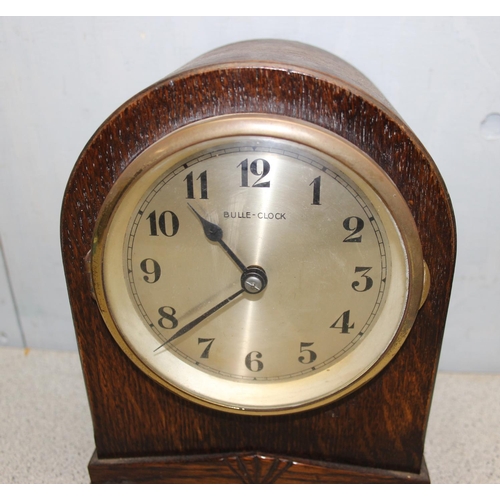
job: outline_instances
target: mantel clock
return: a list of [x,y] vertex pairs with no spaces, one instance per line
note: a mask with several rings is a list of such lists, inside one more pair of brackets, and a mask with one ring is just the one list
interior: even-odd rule
[[62,213],[62,249],[70,299],[94,425],[96,450],[88,467],[92,482],[428,482],[423,455],[424,438],[451,286],[455,251],[455,231],[451,204],[437,168],[423,146],[376,88],[355,69],[331,54],[304,44],[274,40],[236,43],[207,53],[129,100],[104,122],[81,153],[68,183]]

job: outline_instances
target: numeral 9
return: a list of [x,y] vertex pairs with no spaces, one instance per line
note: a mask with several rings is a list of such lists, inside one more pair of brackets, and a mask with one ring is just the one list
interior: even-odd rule
[[161,275],[161,270],[160,266],[156,260],[148,258],[143,260],[140,264],[141,270],[147,275],[142,278],[148,283],[154,283],[158,281]]

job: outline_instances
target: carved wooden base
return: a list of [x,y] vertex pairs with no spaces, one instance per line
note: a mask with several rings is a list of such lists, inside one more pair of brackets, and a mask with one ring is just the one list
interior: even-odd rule
[[169,483],[173,484],[186,483],[218,484],[223,483],[431,483],[424,459],[420,474],[316,461],[279,457],[257,453],[226,454],[214,455],[197,455],[185,457],[150,457],[115,459],[98,459],[95,451],[88,466],[92,483]]

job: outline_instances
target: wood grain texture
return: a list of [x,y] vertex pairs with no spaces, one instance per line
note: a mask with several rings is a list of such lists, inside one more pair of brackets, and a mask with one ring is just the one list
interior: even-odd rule
[[202,479],[207,484],[231,483],[236,484],[276,484],[285,483],[290,484],[319,483],[317,482],[342,484],[351,483],[430,483],[425,461],[419,474],[410,473],[316,461],[302,461],[286,457],[275,457],[259,453],[225,454],[214,454],[206,456],[195,455],[181,458],[173,457],[118,459],[98,459],[95,452],[88,466],[92,483],[118,482],[179,484],[193,482],[193,477]]
[[[418,474],[421,468],[425,433],[450,294],[455,255],[455,226],[450,200],[437,168],[419,141],[365,78],[333,56],[301,44],[247,42],[217,51],[195,62],[138,94],[119,109],[103,124],[89,142],[76,163],[64,197],[61,232],[64,265],[72,311],[89,398],[99,459],[164,456],[186,456],[259,451],[272,455],[380,468]],[[268,417],[255,417],[227,414],[204,408],[184,400],[156,384],[131,363],[111,337],[91,296],[84,260],[92,244],[92,236],[98,212],[113,183],[132,160],[146,148],[170,132],[195,121],[219,115],[251,112],[266,113],[291,117],[317,124],[345,138],[374,159],[391,177],[406,199],[417,224],[432,281],[429,295],[406,342],[385,370],[354,394],[322,408],[295,415]],[[270,61],[279,55],[280,63]]]

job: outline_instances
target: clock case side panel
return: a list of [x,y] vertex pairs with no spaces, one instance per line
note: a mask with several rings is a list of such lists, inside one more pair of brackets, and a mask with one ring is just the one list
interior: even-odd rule
[[[344,74],[319,74],[311,61],[321,66],[313,49],[306,59],[310,66],[299,71],[295,54],[287,60],[286,46],[280,45],[281,61],[279,65],[252,63],[242,56],[225,61],[220,55],[205,59],[211,67],[186,68],[147,89],[126,103],[102,125],[81,154],[69,181],[63,204],[61,238],[68,289],[93,420],[98,457],[102,459],[149,456],[185,456],[200,454],[260,451],[280,455],[407,471],[418,473],[421,465],[426,426],[450,293],[455,253],[455,226],[448,194],[437,169],[428,154],[408,128],[385,102],[378,101],[378,92],[360,89]],[[431,277],[430,292],[407,341],[386,369],[354,394],[322,408],[300,414],[274,417],[250,417],[217,412],[186,401],[154,383],[132,364],[112,339],[91,296],[85,257],[91,247],[93,231],[98,212],[107,193],[124,168],[142,151],[169,132],[201,119],[232,113],[267,113],[287,116],[315,123],[344,137],[370,156],[389,174],[403,194],[415,218]]]

